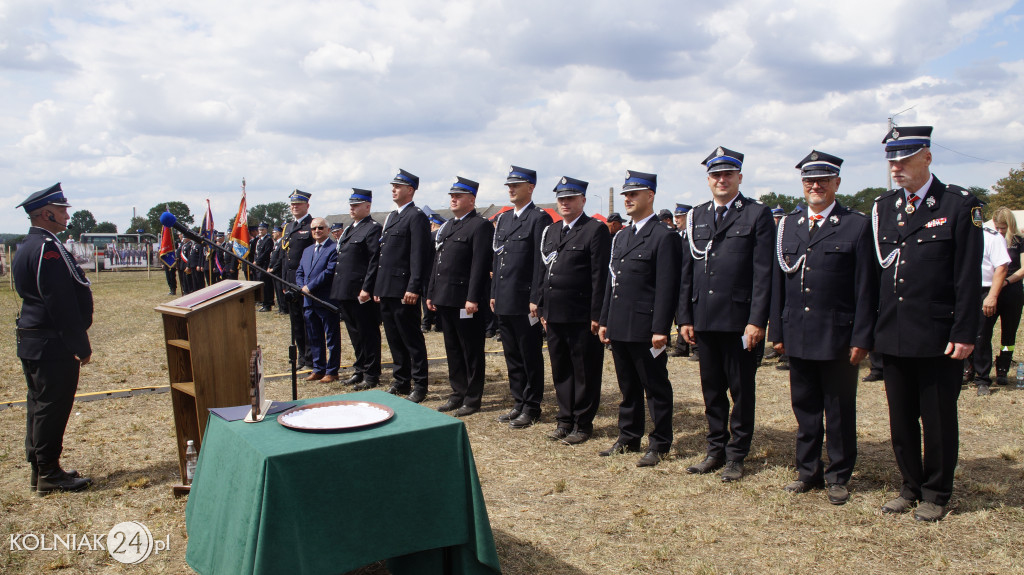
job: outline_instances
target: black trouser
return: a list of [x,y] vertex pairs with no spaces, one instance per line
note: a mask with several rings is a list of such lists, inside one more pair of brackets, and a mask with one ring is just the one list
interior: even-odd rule
[[421,297],[422,315],[422,319],[421,326],[422,330],[430,330],[433,325],[437,324],[436,313],[430,310],[426,307],[426,299]]
[[485,319],[479,311],[468,318],[460,318],[460,308],[444,306],[435,306],[437,315],[441,320],[441,324],[447,357],[448,377],[452,390],[448,399],[457,404],[479,409],[482,397],[485,375],[484,341]]
[[593,421],[599,405],[602,379],[604,347],[596,335],[591,333],[590,321],[566,323],[547,322],[547,336],[552,375],[558,405],[557,426],[569,430],[575,429],[590,434],[593,430]]
[[882,355],[881,353],[873,351],[869,353],[869,364],[870,366],[869,373],[879,376],[882,376],[883,372]]
[[290,308],[287,295],[284,286],[281,282],[274,280],[275,292],[279,311],[285,313],[289,313]]
[[79,360],[34,360],[22,359],[23,370],[27,384],[26,413],[26,460],[41,467],[58,464],[62,452],[64,434],[74,402],[74,395],[77,389],[80,366]]
[[301,296],[293,296],[289,294],[290,298],[295,297],[289,300],[288,312],[290,317],[290,323],[292,332],[297,349],[297,366],[308,365],[312,367],[313,363],[311,350],[307,347],[306,326],[304,317],[303,304]]
[[[707,456],[742,462],[749,452],[754,425],[756,355],[740,346],[742,332],[696,332],[696,340],[700,351],[698,355],[706,416],[709,428],[707,436]],[[730,395],[733,403],[731,417],[729,399]]]
[[176,270],[169,267],[165,267],[164,270],[165,274],[165,278],[169,288],[169,292],[176,293],[177,289],[177,285]]
[[514,401],[513,408],[532,417],[540,417],[544,384],[543,333],[540,321],[530,326],[530,318],[528,314],[506,315],[495,314],[497,318],[504,354],[511,393]]
[[[791,402],[798,425],[796,441],[796,467],[801,481],[814,484],[824,481],[829,484],[846,484],[850,480],[857,455],[856,420],[857,366],[851,365],[848,358],[832,360],[809,360],[790,356]],[[821,458],[823,440],[826,436],[829,465],[824,467]]]
[[[1019,283],[1004,287],[998,298],[996,312],[993,316],[987,317],[982,313],[981,327],[972,357],[965,364],[965,368],[973,367],[978,382],[984,384],[991,383],[991,371],[993,360],[992,337],[996,321],[1000,319],[1001,331],[1001,351],[996,361],[997,374],[1004,375],[1008,372],[1014,349],[1016,332],[1020,322],[1024,297]],[[983,293],[987,293],[988,288],[983,288]]]
[[891,435],[895,457],[903,479],[901,494],[906,499],[927,501],[945,506],[951,497],[958,452],[958,425],[957,402],[961,390],[962,362],[944,355],[936,357],[910,358],[883,354],[885,387],[889,408]]
[[381,368],[381,337],[380,330],[381,320],[379,304],[370,299],[367,303],[360,304],[357,300],[346,300],[340,302],[340,311],[356,356],[354,367],[357,374],[362,374],[366,382],[379,383]]
[[655,358],[651,356],[650,342],[624,342],[612,340],[611,347],[617,378],[622,397],[619,407],[618,425],[620,441],[637,445],[644,433],[646,416],[644,399],[645,393],[653,424],[648,449],[667,454],[672,444],[672,409],[673,393],[667,370],[667,353],[661,353]]
[[263,283],[261,297],[263,306],[267,308],[272,308],[275,298],[274,294],[276,281],[268,274],[264,273],[260,273],[260,278]]
[[425,341],[420,328],[420,303],[409,305],[403,304],[401,298],[380,297],[380,301],[382,320],[386,337],[393,359],[393,385],[404,390],[412,386],[425,392],[428,388],[428,365]]

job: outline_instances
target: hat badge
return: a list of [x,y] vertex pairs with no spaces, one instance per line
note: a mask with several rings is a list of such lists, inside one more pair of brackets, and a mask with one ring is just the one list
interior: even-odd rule
[[627,179],[631,178],[631,174],[627,169],[626,178]]
[[723,156],[725,155],[724,151],[722,147],[718,147],[716,151],[716,156]]
[[818,156],[817,152],[812,152],[810,156],[810,158],[813,162],[814,161],[818,160],[819,156]]
[[899,132],[895,129],[894,129],[892,133],[893,138],[899,138],[900,136]]
[[561,180],[561,184],[567,184],[567,180],[564,176]]
[[514,173],[515,169],[514,167],[510,167],[509,174]]

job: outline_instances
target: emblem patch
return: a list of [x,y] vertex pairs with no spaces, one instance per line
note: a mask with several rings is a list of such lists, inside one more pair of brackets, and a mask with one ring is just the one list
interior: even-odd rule
[[43,254],[43,259],[48,260],[60,259],[60,254],[57,252],[48,251]]
[[984,221],[982,213],[981,207],[974,207],[972,210],[972,223],[976,226],[980,228],[983,226]]

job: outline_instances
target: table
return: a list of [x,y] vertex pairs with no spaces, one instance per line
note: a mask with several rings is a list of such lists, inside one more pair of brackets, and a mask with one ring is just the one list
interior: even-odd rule
[[270,415],[262,423],[228,422],[210,415],[186,511],[187,563],[199,573],[288,573],[341,573],[388,557],[391,573],[437,573],[493,574],[501,572],[464,422],[381,391],[372,390],[329,397],[301,400],[299,404],[338,400],[370,401],[390,406],[396,414],[388,422],[371,428],[337,433],[306,433],[283,427]]

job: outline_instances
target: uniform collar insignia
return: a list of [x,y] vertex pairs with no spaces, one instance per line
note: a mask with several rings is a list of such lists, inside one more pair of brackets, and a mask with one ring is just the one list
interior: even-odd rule
[[738,198],[737,198],[734,203],[733,205],[737,208],[742,208],[743,204],[742,200]]
[[934,196],[928,196],[925,201],[926,205],[930,208],[935,206],[936,202],[936,200]]
[[834,225],[838,225],[839,223],[839,217],[836,215],[832,215],[829,217],[829,221]]
[[797,223],[799,224],[803,224],[805,222],[805,218],[801,216],[798,221]]
[[898,198],[895,203],[895,208],[898,209],[902,206],[903,202],[902,198]]

